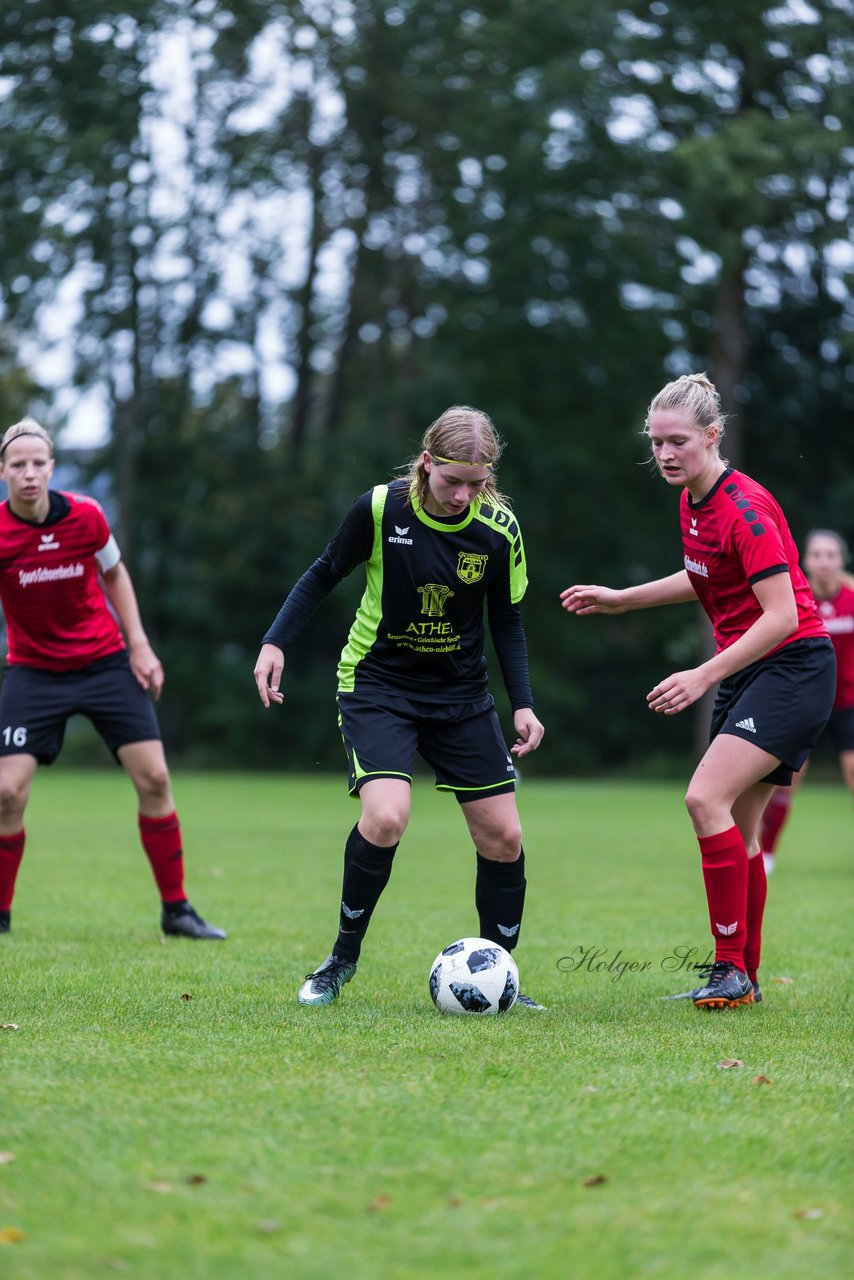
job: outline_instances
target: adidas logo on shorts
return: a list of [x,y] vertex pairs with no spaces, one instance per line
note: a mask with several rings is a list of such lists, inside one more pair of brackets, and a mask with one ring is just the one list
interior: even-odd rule
[[736,723],[735,727],[745,730],[755,734],[756,732],[756,727],[752,717],[748,717]]

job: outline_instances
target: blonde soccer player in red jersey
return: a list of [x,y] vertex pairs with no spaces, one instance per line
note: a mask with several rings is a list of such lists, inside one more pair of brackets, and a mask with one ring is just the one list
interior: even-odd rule
[[716,654],[696,667],[664,676],[646,696],[651,710],[666,715],[679,714],[718,684],[709,745],[689,784],[686,803],[699,843],[715,956],[702,986],[690,993],[696,1007],[718,1009],[761,1000],[758,977],[766,882],[757,834],[762,813],[775,784],[787,785],[809,755],[830,714],[835,688],[835,654],[806,578],[799,567],[797,550],[782,510],[769,492],[720,456],[723,421],[718,393],[705,374],[692,374],[668,383],[650,403],[645,426],[655,462],[666,483],[682,489],[680,505],[684,568],[666,578],[621,590],[592,585],[573,585],[560,594],[564,609],[575,614],[618,613],[647,607],[699,600],[715,628]]
[[8,486],[8,497],[0,506],[0,600],[6,625],[8,650],[0,695],[0,933],[10,932],[13,894],[25,844],[24,815],[37,765],[53,763],[61,750],[67,720],[75,713],[87,716],[130,778],[139,798],[138,831],[161,897],[161,927],[166,934],[209,940],[225,939],[225,933],[204,921],[185,898],[182,839],[158,724],[150,698],[160,697],[164,672],[144,630],[131,579],[100,505],[83,495],[50,489],[54,463],[52,438],[35,420],[27,418],[7,429],[0,442],[0,477]]

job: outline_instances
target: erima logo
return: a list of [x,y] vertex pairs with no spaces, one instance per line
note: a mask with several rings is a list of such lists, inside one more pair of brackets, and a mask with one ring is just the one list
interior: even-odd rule
[[56,540],[54,533],[42,534],[41,536],[38,551],[46,551],[59,549],[60,545]]
[[726,936],[730,936],[734,934],[737,928],[738,920],[729,925],[716,924],[716,928],[721,935]]
[[691,558],[686,555],[684,558],[684,562],[686,570],[700,576],[708,578],[708,566],[703,562],[698,561]]
[[395,536],[388,537],[388,542],[392,544],[413,545],[413,540],[406,536],[409,532],[409,526],[405,527],[400,527],[395,525]]
[[502,935],[506,937],[513,937],[518,933],[520,926],[518,923],[512,927],[508,927],[498,923],[497,928]]
[[364,909],[358,909],[354,910],[349,908],[342,900],[342,910],[348,919],[354,920],[359,918],[364,913]]
[[756,729],[753,717],[748,717],[736,723],[735,727],[746,730],[752,733],[756,734]]

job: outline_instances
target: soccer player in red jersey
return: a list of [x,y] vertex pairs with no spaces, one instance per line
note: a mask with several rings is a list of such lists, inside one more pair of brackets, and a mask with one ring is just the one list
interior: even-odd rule
[[[854,797],[854,577],[845,571],[848,554],[847,544],[840,534],[830,530],[814,530],[807,535],[802,563],[836,653],[837,679],[835,699],[827,729],[838,757],[844,781]],[[776,787],[763,814],[760,836],[766,875],[774,869],[777,843],[789,814],[795,790],[803,780],[807,770],[806,764],[794,777],[791,789]]]
[[165,934],[220,941],[225,932],[206,923],[186,900],[181,832],[156,716],[149,696],[160,697],[164,673],[144,631],[132,582],[99,504],[79,494],[50,490],[54,461],[51,437],[34,419],[25,419],[7,429],[0,443],[0,477],[8,486],[8,497],[0,506],[0,599],[7,629],[8,655],[0,695],[0,932],[9,932],[15,883],[25,846],[24,815],[37,765],[52,763],[60,753],[67,721],[75,712],[86,715],[129,775],[139,800],[138,830],[162,900],[161,924]]
[[719,396],[705,374],[693,374],[668,383],[650,403],[646,424],[654,459],[667,484],[682,487],[680,511],[685,569],[663,579],[620,590],[579,584],[560,593],[564,609],[575,614],[614,614],[647,607],[699,600],[714,626],[717,652],[696,668],[668,674],[646,696],[651,710],[668,716],[682,712],[718,682],[710,743],[689,784],[685,801],[699,842],[715,957],[702,986],[689,994],[698,1008],[720,1008],[761,1000],[758,977],[766,882],[757,834],[762,812],[775,784],[787,785],[807,758],[830,714],[836,678],[833,648],[804,574],[783,512],[770,493],[745,474],[731,468],[718,452],[723,429]]

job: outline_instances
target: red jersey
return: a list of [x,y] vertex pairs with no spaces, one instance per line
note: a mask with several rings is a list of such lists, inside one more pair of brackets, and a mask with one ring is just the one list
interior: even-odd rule
[[799,566],[797,548],[781,508],[771,494],[745,474],[728,468],[704,497],[695,504],[686,488],[681,495],[680,511],[685,567],[699,600],[712,623],[719,652],[738,640],[763,613],[751,585],[782,571],[790,573],[798,614],[798,628],[775,649],[804,638],[828,635],[805,576]]
[[818,600],[818,611],[833,642],[837,661],[837,684],[833,710],[854,709],[854,588],[843,585],[833,599]]
[[123,637],[99,582],[99,571],[105,571],[119,562],[120,554],[101,507],[93,500],[78,494],[50,491],[50,511],[45,523],[32,523],[13,514],[7,500],[0,504],[0,603],[6,621],[9,663],[60,671],[71,671],[125,647]]

